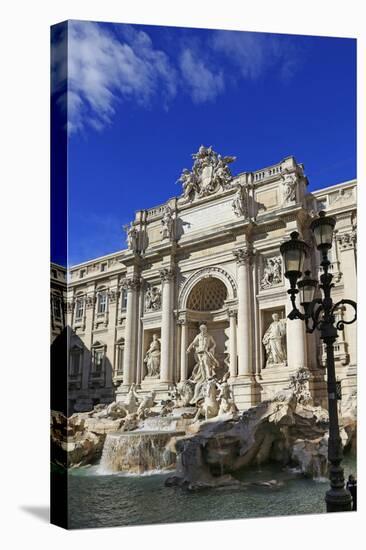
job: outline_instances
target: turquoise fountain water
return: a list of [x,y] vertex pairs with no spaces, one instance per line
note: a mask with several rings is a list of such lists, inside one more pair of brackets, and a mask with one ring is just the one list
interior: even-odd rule
[[[69,475],[69,515],[71,528],[79,528],[179,522],[261,517],[300,514],[325,513],[324,495],[329,481],[323,478],[318,481],[304,478],[298,473],[271,464],[257,468],[251,468],[235,475],[244,483],[236,487],[229,487],[190,492],[177,488],[166,488],[163,481],[172,473],[158,473],[138,475],[124,474],[102,475],[99,466],[72,470]],[[355,459],[349,456],[344,460],[345,474],[356,473]],[[276,479],[277,485],[262,486],[255,483]]]

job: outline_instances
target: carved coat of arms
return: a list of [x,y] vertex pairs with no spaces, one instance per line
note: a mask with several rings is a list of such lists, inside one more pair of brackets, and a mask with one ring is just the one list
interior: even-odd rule
[[197,153],[192,155],[194,162],[192,170],[184,169],[178,181],[182,182],[183,192],[183,199],[189,201],[216,193],[218,190],[227,188],[230,184],[232,180],[232,175],[228,165],[237,159],[236,157],[230,156],[223,157],[215,152],[212,148],[201,145]]

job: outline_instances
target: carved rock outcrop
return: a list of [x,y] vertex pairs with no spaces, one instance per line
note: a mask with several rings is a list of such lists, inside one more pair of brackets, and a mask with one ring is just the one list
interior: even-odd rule
[[68,468],[97,463],[100,459],[102,454],[105,438],[107,433],[114,432],[120,429],[124,421],[123,419],[103,418],[98,418],[98,412],[81,413],[77,413],[68,418],[61,413],[53,411],[51,415],[51,438],[52,460],[57,464]]
[[[328,414],[325,409],[308,404],[300,404],[294,390],[286,390],[277,394],[273,400],[265,402],[248,410],[238,419],[228,418],[212,419],[202,423],[195,423],[188,428],[186,436],[177,438],[175,445],[177,456],[177,474],[167,480],[167,485],[178,485],[193,489],[224,485],[238,482],[233,475],[236,471],[246,467],[272,461],[299,467],[303,474],[310,477],[318,477],[327,475]],[[341,432],[343,446],[347,447],[354,436],[350,421],[348,432],[343,425]]]

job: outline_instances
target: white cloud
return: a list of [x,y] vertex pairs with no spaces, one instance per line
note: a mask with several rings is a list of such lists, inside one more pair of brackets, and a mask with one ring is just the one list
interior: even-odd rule
[[215,51],[224,55],[228,61],[237,67],[240,72],[240,76],[246,79],[257,79],[264,75],[269,68],[276,67],[279,75],[285,78],[292,76],[297,64],[296,55],[286,36],[247,32],[231,31],[217,31],[213,33],[212,43],[212,47]]
[[180,67],[186,87],[187,85],[193,101],[199,103],[215,100],[213,99],[224,90],[224,81],[222,72],[218,72],[215,74],[191,49],[184,49],[180,58]]
[[146,33],[132,29],[128,34],[128,40],[120,40],[104,27],[96,23],[72,21],[68,25],[68,111],[69,131],[74,132],[80,130],[89,125],[99,130],[111,123],[117,103],[122,100],[135,100],[139,105],[148,106],[155,95],[159,94],[159,98],[166,102],[176,94],[175,71],[165,53],[154,48],[151,40]]
[[[170,51],[171,58],[166,52],[156,48],[148,34],[130,25],[118,25],[108,28],[102,24],[72,20],[68,25],[68,40],[63,36],[59,37],[58,43],[53,47],[53,89],[58,95],[57,100],[61,108],[65,108],[67,99],[69,133],[81,131],[88,127],[99,131],[112,122],[119,103],[129,101],[146,108],[156,99],[165,109],[178,92],[188,94],[194,103],[212,102],[233,82],[252,80],[265,76],[274,68],[276,76],[286,79],[291,77],[297,68],[298,58],[292,41],[286,36],[247,32],[229,31],[212,31],[204,38],[192,34],[183,38],[174,30],[175,50]],[[65,59],[66,45],[68,49],[67,79]]]

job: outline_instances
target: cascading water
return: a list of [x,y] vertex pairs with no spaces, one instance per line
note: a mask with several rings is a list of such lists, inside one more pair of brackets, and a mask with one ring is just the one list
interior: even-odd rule
[[149,431],[134,431],[136,432],[118,433],[107,434],[103,449],[99,470],[102,473],[126,472],[140,474],[148,471],[174,469],[176,465],[176,454],[169,449],[169,443],[174,436],[182,434],[175,431],[147,432]]

